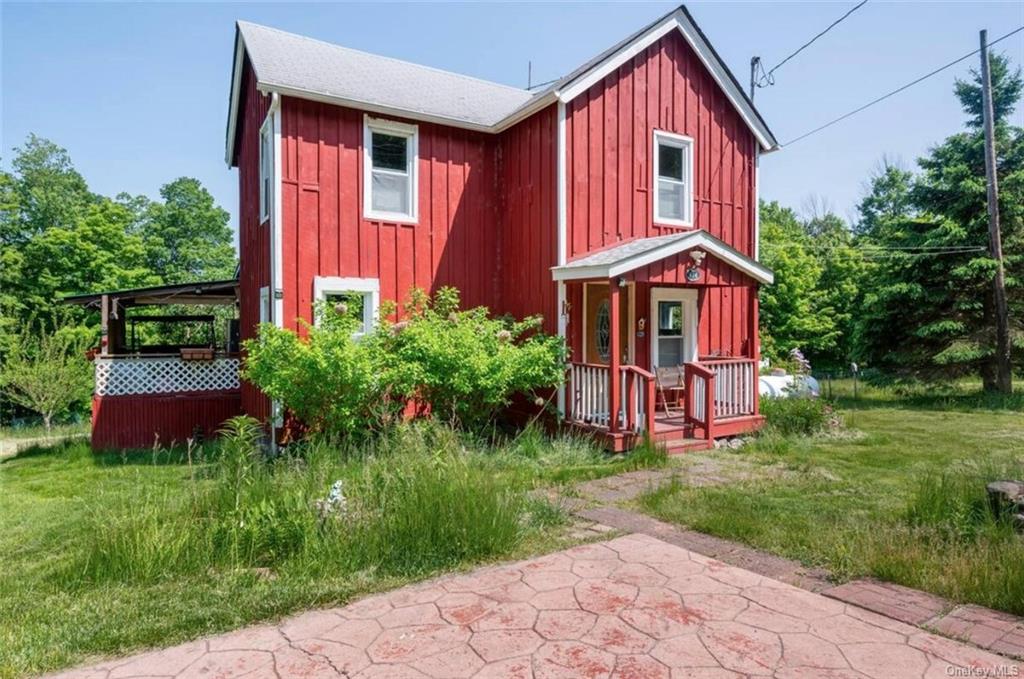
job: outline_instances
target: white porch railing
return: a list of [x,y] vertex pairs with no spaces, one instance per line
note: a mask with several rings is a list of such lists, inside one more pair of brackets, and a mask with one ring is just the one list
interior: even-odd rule
[[239,359],[235,357],[219,357],[212,360],[183,360],[177,356],[126,356],[104,357],[97,356],[95,360],[95,395],[100,396],[160,394],[211,391],[226,391],[239,389]]
[[[611,371],[608,365],[572,363],[569,368],[569,382],[570,396],[567,417],[570,421],[601,428],[610,428]],[[653,420],[653,375],[630,364],[619,368],[619,394],[617,412],[617,429],[627,432],[641,433],[649,429]]]
[[753,415],[755,411],[755,400],[757,396],[757,367],[755,359],[736,358],[734,359],[716,359],[700,361],[700,365],[713,372],[715,377],[714,413],[715,419]]

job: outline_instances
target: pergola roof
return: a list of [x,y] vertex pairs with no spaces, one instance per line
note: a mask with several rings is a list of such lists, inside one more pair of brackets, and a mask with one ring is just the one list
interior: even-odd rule
[[554,280],[559,281],[611,278],[622,275],[644,266],[693,248],[701,248],[759,282],[768,285],[774,281],[771,270],[702,230],[697,230],[663,236],[636,239],[577,259],[551,269]]
[[62,298],[61,302],[88,306],[98,304],[104,296],[116,299],[121,306],[138,305],[183,304],[200,304],[219,305],[236,303],[238,279],[174,284],[92,293],[69,295]]

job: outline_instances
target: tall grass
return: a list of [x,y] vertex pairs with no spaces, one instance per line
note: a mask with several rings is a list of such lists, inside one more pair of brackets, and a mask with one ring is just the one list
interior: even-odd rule
[[[412,576],[511,552],[533,527],[533,513],[543,513],[546,525],[554,514],[526,500],[526,488],[517,476],[496,474],[463,446],[458,436],[438,427],[404,429],[376,442],[372,448],[341,455],[321,443],[302,446],[300,455],[267,461],[257,445],[260,430],[250,421],[236,417],[225,432],[218,458],[191,483],[190,493],[148,493],[131,497],[120,513],[98,508],[93,525],[95,536],[83,571],[92,579],[153,581],[179,574],[201,573],[209,569],[298,569],[306,573],[371,571],[389,575]],[[328,501],[334,486],[335,501]]]

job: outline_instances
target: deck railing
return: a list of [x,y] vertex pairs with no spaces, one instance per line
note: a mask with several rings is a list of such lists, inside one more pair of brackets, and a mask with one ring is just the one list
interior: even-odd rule
[[684,368],[684,384],[685,418],[688,423],[700,427],[704,430],[706,439],[711,440],[713,436],[714,421],[715,417],[714,396],[716,389],[716,375],[713,371],[698,363],[685,363]]
[[[611,369],[606,365],[583,363],[571,363],[569,369],[569,403],[567,417],[568,421],[600,428],[610,428],[611,394]],[[654,410],[654,375],[633,365],[626,365],[619,368],[619,393],[617,413],[617,424],[620,431],[636,433],[653,430]]]
[[151,356],[129,356],[95,357],[95,396],[106,396],[186,393],[212,391],[230,391],[239,389],[239,359],[234,356],[218,356],[210,360],[185,360],[176,355],[155,355]]
[[[754,359],[745,358],[713,359],[684,364],[684,378],[685,420],[708,440],[714,439],[716,424],[724,424],[731,419],[755,415],[757,400],[757,365]],[[611,393],[611,373],[608,365],[584,363],[571,363],[569,369],[569,396],[567,418],[570,422],[610,431]],[[655,408],[655,375],[632,365],[620,366],[617,427],[620,431],[637,433],[654,432]]]
[[754,415],[757,395],[757,367],[755,359],[741,358],[731,358],[729,359],[713,359],[700,361],[700,365],[714,373],[715,378],[714,415],[716,419]]

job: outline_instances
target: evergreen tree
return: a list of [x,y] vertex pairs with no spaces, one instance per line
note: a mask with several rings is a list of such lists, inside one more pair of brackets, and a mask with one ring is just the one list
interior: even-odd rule
[[[986,389],[994,388],[995,320],[991,286],[997,263],[989,257],[983,133],[980,126],[981,96],[980,75],[973,71],[971,81],[957,81],[955,91],[969,118],[966,131],[951,136],[918,161],[921,172],[907,190],[904,174],[889,171],[875,182],[872,193],[862,204],[862,228],[866,243],[885,249],[874,280],[865,296],[864,312],[859,322],[858,343],[861,357],[883,372],[927,378],[952,378],[964,375],[981,375]],[[1013,72],[1006,57],[993,55],[991,73],[996,102],[995,130],[1005,264],[1016,365],[1021,365],[1021,320],[1024,315],[1024,165],[1024,130],[1009,123],[1009,117],[1024,88],[1019,69]],[[932,252],[907,252],[909,247],[932,248]],[[936,248],[963,248],[938,255]],[[895,206],[891,214],[876,206]]]

